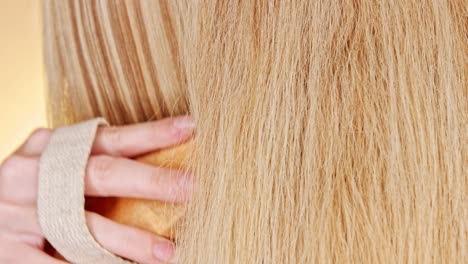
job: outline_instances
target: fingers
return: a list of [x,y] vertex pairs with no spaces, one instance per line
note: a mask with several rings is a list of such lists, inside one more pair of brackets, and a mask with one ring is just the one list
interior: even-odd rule
[[67,262],[62,261],[55,259],[43,252],[35,248],[29,246],[25,244],[19,242],[8,240],[2,240],[0,237],[0,263],[28,264],[34,263],[37,264],[67,264]]
[[3,202],[0,202],[0,239],[6,239],[26,244],[34,248],[42,250],[45,242],[41,232],[35,208],[31,207],[15,205]]
[[[193,119],[189,116],[181,116],[173,118],[167,118],[162,120],[117,127],[99,127],[92,153],[97,154],[105,154],[115,156],[120,156],[131,157],[144,154],[155,150],[169,147],[180,143],[187,140],[193,133],[195,125]],[[28,139],[15,151],[15,154],[26,156],[38,156],[43,152],[52,134],[52,130],[45,128],[39,128],[32,132]]]
[[[183,171],[156,167],[132,160],[124,158],[105,156],[92,156],[89,160],[86,170],[85,183],[85,194],[89,196],[116,197],[125,197],[174,202],[186,202],[191,196],[193,183],[191,174]],[[10,202],[20,204],[35,204],[37,197],[37,193],[39,158],[27,157],[15,155],[7,159],[0,167],[0,199]]]
[[[86,218],[87,224],[90,231],[93,236],[104,248],[117,255],[142,263],[167,263],[173,258],[174,252],[174,245],[171,241],[157,237],[148,232],[116,223],[106,218],[94,213],[86,212]],[[8,204],[4,203],[0,203],[0,241],[8,240],[10,245],[17,242],[28,246],[28,248],[43,249],[44,243],[35,208]],[[9,256],[4,251],[4,254],[0,253],[0,257]],[[14,252],[22,252],[22,257],[26,248]],[[37,255],[31,250],[27,250],[29,254]],[[40,259],[46,256],[36,255]],[[16,262],[0,262],[1,263],[18,263]],[[39,262],[28,262],[31,263],[41,263]],[[55,263],[53,262],[44,262],[47,263]],[[0,252],[2,247],[0,245]]]
[[155,264],[160,263],[166,263],[171,261],[174,255],[174,247],[173,243],[162,238],[159,238],[147,232],[141,230],[116,223],[97,214],[91,213],[87,213],[87,224],[94,238],[106,249],[115,254],[134,261],[141,263]]
[[22,234],[29,234],[34,235],[41,236],[42,232],[40,226],[38,222],[38,218],[36,210],[34,207],[24,206],[3,202],[0,202],[0,230],[4,232]]
[[192,179],[191,174],[182,171],[155,167],[148,165],[129,159],[106,156],[94,156],[89,160],[85,180],[85,191],[87,195],[108,197],[113,196],[137,198],[175,202],[182,202],[187,201],[191,194],[192,190]]
[[175,118],[167,118],[162,120],[119,127],[100,127],[98,131],[92,151],[93,154],[105,154],[115,156],[133,157],[147,153],[155,150],[169,147],[180,143],[187,140],[192,134],[194,130],[194,122],[192,118],[188,116],[180,116]]
[[[88,165],[86,170],[85,185],[85,195],[128,197],[175,202],[187,200],[191,193],[192,178],[190,174],[176,170],[158,168],[125,158],[138,156],[155,150],[172,146],[189,139],[194,132],[194,123],[191,117],[184,116],[176,118],[170,118],[159,121],[111,128],[99,128]],[[38,129],[32,133],[28,140],[10,157],[0,165],[0,263],[31,263],[64,264],[67,263],[53,258],[43,252],[44,240],[39,224],[35,206],[37,197],[39,158],[51,137],[52,131],[48,129]],[[100,244],[113,253],[129,259],[143,263],[166,263],[172,259],[174,252],[174,246],[171,242],[141,230],[116,223],[96,214],[88,213],[87,220],[91,231]]]
[[23,243],[31,247],[42,251],[43,250],[46,243],[44,238],[40,235],[36,235],[27,233],[21,234],[23,233],[15,233],[11,234],[6,234],[5,238],[11,238],[12,241],[16,241],[22,243]]
[[36,156],[41,154],[45,148],[52,134],[52,130],[51,129],[43,128],[39,128],[35,130],[34,130],[28,138],[14,153],[26,156]]
[[26,203],[35,201],[37,196],[38,172],[38,166],[39,162],[37,157],[29,157],[17,155],[13,155],[6,159],[0,166],[0,199],[11,202]]

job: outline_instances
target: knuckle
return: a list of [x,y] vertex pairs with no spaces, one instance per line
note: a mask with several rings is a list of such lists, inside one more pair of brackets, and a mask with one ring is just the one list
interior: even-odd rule
[[0,166],[0,180],[3,182],[11,180],[16,178],[18,175],[21,167],[24,162],[24,158],[18,155],[12,155],[3,161],[3,162]]
[[0,227],[3,229],[8,227],[11,223],[12,218],[17,215],[16,207],[9,203],[8,202],[0,201]]
[[45,146],[47,142],[48,142],[52,134],[52,130],[47,128],[36,128],[30,135],[26,141],[24,145],[27,146],[36,148],[39,146]]
[[164,188],[162,178],[163,175],[160,168],[153,168],[148,174],[142,177],[135,177],[133,183],[127,187],[132,194],[147,198],[148,199],[158,199],[164,191],[163,188]]
[[43,142],[48,140],[52,133],[52,131],[51,129],[40,127],[42,128],[37,128],[34,130],[33,131],[29,137],[29,141],[34,142]]
[[[115,158],[109,156],[99,155],[100,156],[91,157],[88,163],[88,172],[91,182],[93,186],[103,186],[106,182],[110,176],[112,168],[115,162]],[[100,189],[99,187],[95,189]]]
[[184,172],[179,171],[170,177],[172,179],[170,193],[170,197],[175,200],[182,201],[187,201],[191,195],[192,191],[191,180],[191,174]]
[[106,145],[107,149],[112,150],[113,150],[113,154],[118,155],[120,154],[119,147],[122,144],[123,140],[123,136],[124,136],[121,130],[117,127],[110,127],[106,129],[104,133],[104,137],[107,143]]
[[164,131],[169,129],[171,127],[169,122],[167,120],[163,120],[159,122],[151,122],[147,124],[147,129],[150,131],[160,132],[164,132]]
[[162,180],[163,176],[167,174],[167,169],[161,168],[153,168],[153,169],[150,176],[148,180],[149,181],[148,188],[146,189],[154,190],[160,188],[162,185]]
[[170,197],[175,200],[185,200],[181,198],[184,196],[184,188],[183,186],[184,178],[181,174],[177,174],[177,175],[173,177],[173,181],[171,185],[170,192]]
[[180,189],[181,175],[175,171],[170,169],[162,168],[158,168],[153,171],[153,174],[150,178],[150,184],[142,184],[140,192],[143,193],[147,193],[149,196],[161,198],[168,200],[175,200],[180,194]]
[[166,191],[168,198],[169,199],[173,200],[174,199],[178,196],[180,190],[178,187],[178,181],[176,178],[176,177],[171,176],[170,180],[169,181],[169,185]]
[[[161,134],[163,137],[170,137],[176,135],[182,131],[179,129],[174,129],[174,124],[173,126],[174,120],[172,119],[166,119],[164,120],[148,123],[146,127],[147,131],[149,131],[152,133],[147,133],[148,138],[151,140],[158,139],[156,138],[161,138]],[[159,137],[156,135],[160,135]]]
[[0,199],[7,200],[16,200],[23,201],[23,199],[29,200],[30,199],[34,199],[35,195],[34,191],[35,191],[37,181],[39,165],[37,158],[33,158],[16,154],[6,158],[0,166]]

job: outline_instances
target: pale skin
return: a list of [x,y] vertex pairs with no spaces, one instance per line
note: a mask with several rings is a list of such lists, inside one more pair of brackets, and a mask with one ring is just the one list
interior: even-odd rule
[[[188,172],[155,167],[138,162],[132,158],[146,153],[170,147],[190,138],[194,131],[194,122],[188,115],[157,121],[117,127],[100,127],[86,168],[85,185],[85,195],[92,197],[130,197],[173,202],[187,202],[192,191],[192,176]],[[18,150],[17,150],[0,165],[0,263],[36,264],[50,264],[69,263],[47,254],[44,250],[46,242],[38,222],[36,205],[39,159],[53,131],[49,129],[42,128],[34,131]],[[174,257],[174,244],[170,241],[139,229],[119,224],[95,213],[87,212],[86,218],[89,229],[96,240],[108,251],[135,262],[153,264],[172,262]]]

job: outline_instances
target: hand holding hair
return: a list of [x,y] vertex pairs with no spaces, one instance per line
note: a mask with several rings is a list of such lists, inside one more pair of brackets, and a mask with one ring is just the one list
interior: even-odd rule
[[[164,154],[145,155],[146,154],[165,149],[186,141],[192,136],[195,126],[191,117],[183,116],[175,118],[169,118],[158,121],[117,127],[103,127],[99,128],[86,169],[85,184],[85,193],[90,199],[90,208],[104,215],[89,210],[86,215],[87,224],[93,236],[100,245],[112,253],[138,263],[164,263],[171,262],[174,255],[174,243],[167,239],[170,235],[170,227],[163,226],[164,221],[176,220],[167,215],[160,221],[160,225],[147,226],[143,221],[146,217],[141,214],[134,218],[125,214],[129,207],[138,208],[144,199],[146,204],[153,200],[181,204],[188,200],[192,191],[192,177],[189,172],[178,169],[179,165],[172,165],[166,168],[152,166],[155,158],[157,163],[168,161],[165,157],[176,155],[178,147]],[[37,219],[37,189],[39,159],[53,131],[46,129],[37,129],[20,148],[3,162],[0,168],[0,263],[66,263],[53,257],[44,252],[46,243]],[[96,202],[104,198],[118,206],[111,210],[105,210],[102,203]],[[141,228],[149,229],[152,233],[142,230]],[[133,159],[141,156],[145,158]],[[154,210],[151,217],[155,217]]]

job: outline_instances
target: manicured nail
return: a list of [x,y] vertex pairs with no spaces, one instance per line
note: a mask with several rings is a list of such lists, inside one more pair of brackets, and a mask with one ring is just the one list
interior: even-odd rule
[[165,241],[157,241],[153,248],[153,253],[156,258],[161,261],[166,262],[170,262],[173,260],[174,256],[174,246],[171,242]]
[[195,127],[195,123],[192,117],[188,116],[184,116],[180,117],[177,117],[174,121],[173,126],[178,129],[186,129],[190,128],[190,129]]

